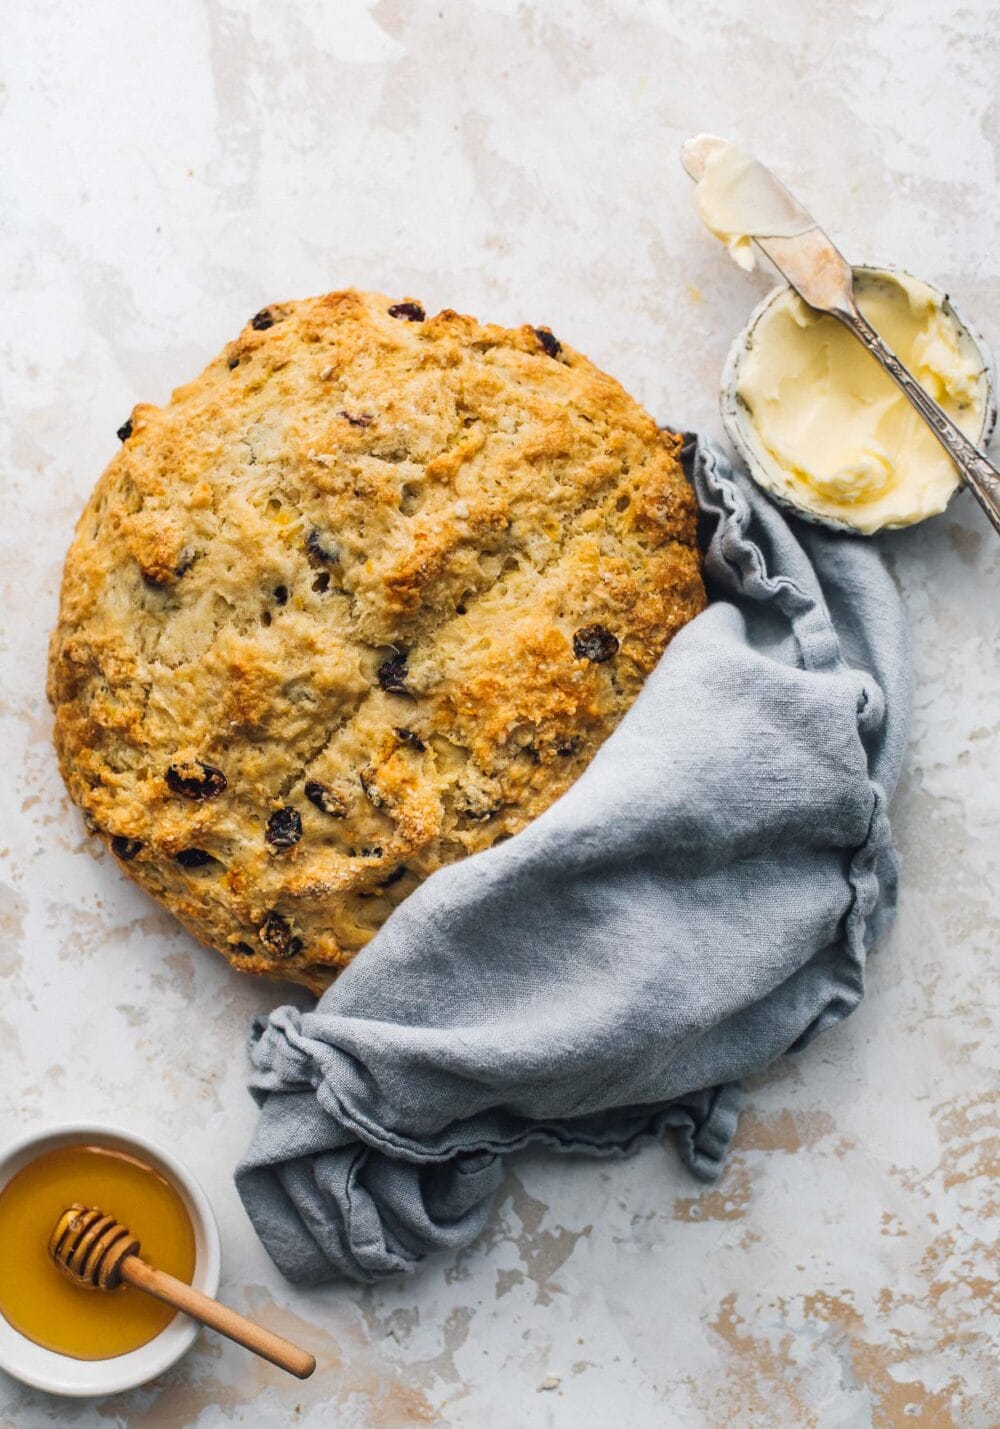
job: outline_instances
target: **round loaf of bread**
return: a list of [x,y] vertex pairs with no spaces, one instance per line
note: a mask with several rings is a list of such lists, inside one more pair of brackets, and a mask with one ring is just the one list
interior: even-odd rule
[[118,433],[122,444],[86,506],[67,560],[48,677],[60,765],[71,796],[127,873],[240,970],[294,979],[318,990],[372,937],[398,903],[435,869],[516,833],[567,789],[622,717],[674,633],[704,606],[694,500],[678,461],[680,438],[664,431],[614,381],[543,328],[487,326],[448,310],[428,318],[418,302],[345,291],[265,308],[205,371],[161,408],[140,404]]

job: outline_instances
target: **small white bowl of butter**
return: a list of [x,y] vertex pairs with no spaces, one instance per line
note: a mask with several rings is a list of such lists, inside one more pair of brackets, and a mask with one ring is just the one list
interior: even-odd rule
[[[764,298],[731,348],[722,378],[721,413],[728,434],[754,478],[773,498],[805,518],[836,529],[865,534],[907,526],[943,511],[961,482],[955,466],[899,390],[868,353],[835,318],[814,312],[784,284]],[[997,412],[993,356],[973,327],[959,315],[945,293],[898,270],[857,266],[854,271],[856,299],[863,312],[920,382],[971,440],[982,448],[993,433]]]

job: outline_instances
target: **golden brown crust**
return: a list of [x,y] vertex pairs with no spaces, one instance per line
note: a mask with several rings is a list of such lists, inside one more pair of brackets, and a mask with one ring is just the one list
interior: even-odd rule
[[679,438],[662,431],[616,382],[543,330],[490,327],[449,311],[421,320],[418,304],[349,291],[270,307],[164,409],[142,405],[83,513],[65,567],[59,623],[52,640],[49,684],[60,763],[69,791],[134,878],[242,970],[293,978],[319,989],[375,933],[394,906],[435,868],[519,830],[569,786],[625,712],[672,635],[704,605],[692,493],[678,465]]

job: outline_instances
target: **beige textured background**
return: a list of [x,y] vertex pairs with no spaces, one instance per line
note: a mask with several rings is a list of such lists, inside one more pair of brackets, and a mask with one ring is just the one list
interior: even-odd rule
[[716,386],[726,347],[766,282],[739,274],[698,228],[675,152],[683,135],[706,128],[744,138],[785,174],[857,259],[900,263],[948,288],[994,342],[1000,342],[997,259],[1000,15],[988,1],[852,0],[841,3],[615,0],[517,4],[515,0],[172,0],[31,0],[5,7],[0,51],[2,446],[2,988],[0,992],[0,1135],[81,1113],[117,1119],[169,1142],[206,1184],[222,1222],[227,1296],[315,1349],[323,1368],[302,1387],[211,1337],[161,1381],[110,1403],[55,1402],[0,1377],[0,1424],[18,1426],[475,1426],[958,1425],[981,1429],[1000,1422],[996,1280],[997,1111],[998,763],[1000,548],[969,499],[890,548],[914,624],[919,684],[913,750],[895,814],[906,863],[901,921],[873,961],[869,1000],[851,1022],[757,1081],[729,1169],[717,1190],[693,1185],[665,1146],[613,1167],[530,1155],[513,1161],[493,1222],[477,1246],[401,1285],[297,1293],[279,1279],[253,1237],[228,1178],[253,1124],[241,1048],[251,1016],[273,1000],[199,949],[103,860],[95,863],[56,778],[41,683],[61,559],[78,511],[135,400],[163,400],[267,301],[357,282],[508,323],[543,322],[613,371],[664,419],[717,433]]

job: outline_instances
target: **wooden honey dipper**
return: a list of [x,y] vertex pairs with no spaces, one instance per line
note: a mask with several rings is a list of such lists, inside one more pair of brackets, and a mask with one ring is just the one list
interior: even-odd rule
[[170,1275],[147,1264],[139,1256],[140,1242],[127,1228],[97,1208],[75,1204],[61,1214],[50,1238],[48,1250],[56,1265],[81,1287],[111,1291],[124,1282],[214,1329],[300,1379],[308,1378],[316,1368],[315,1358],[298,1347]]

